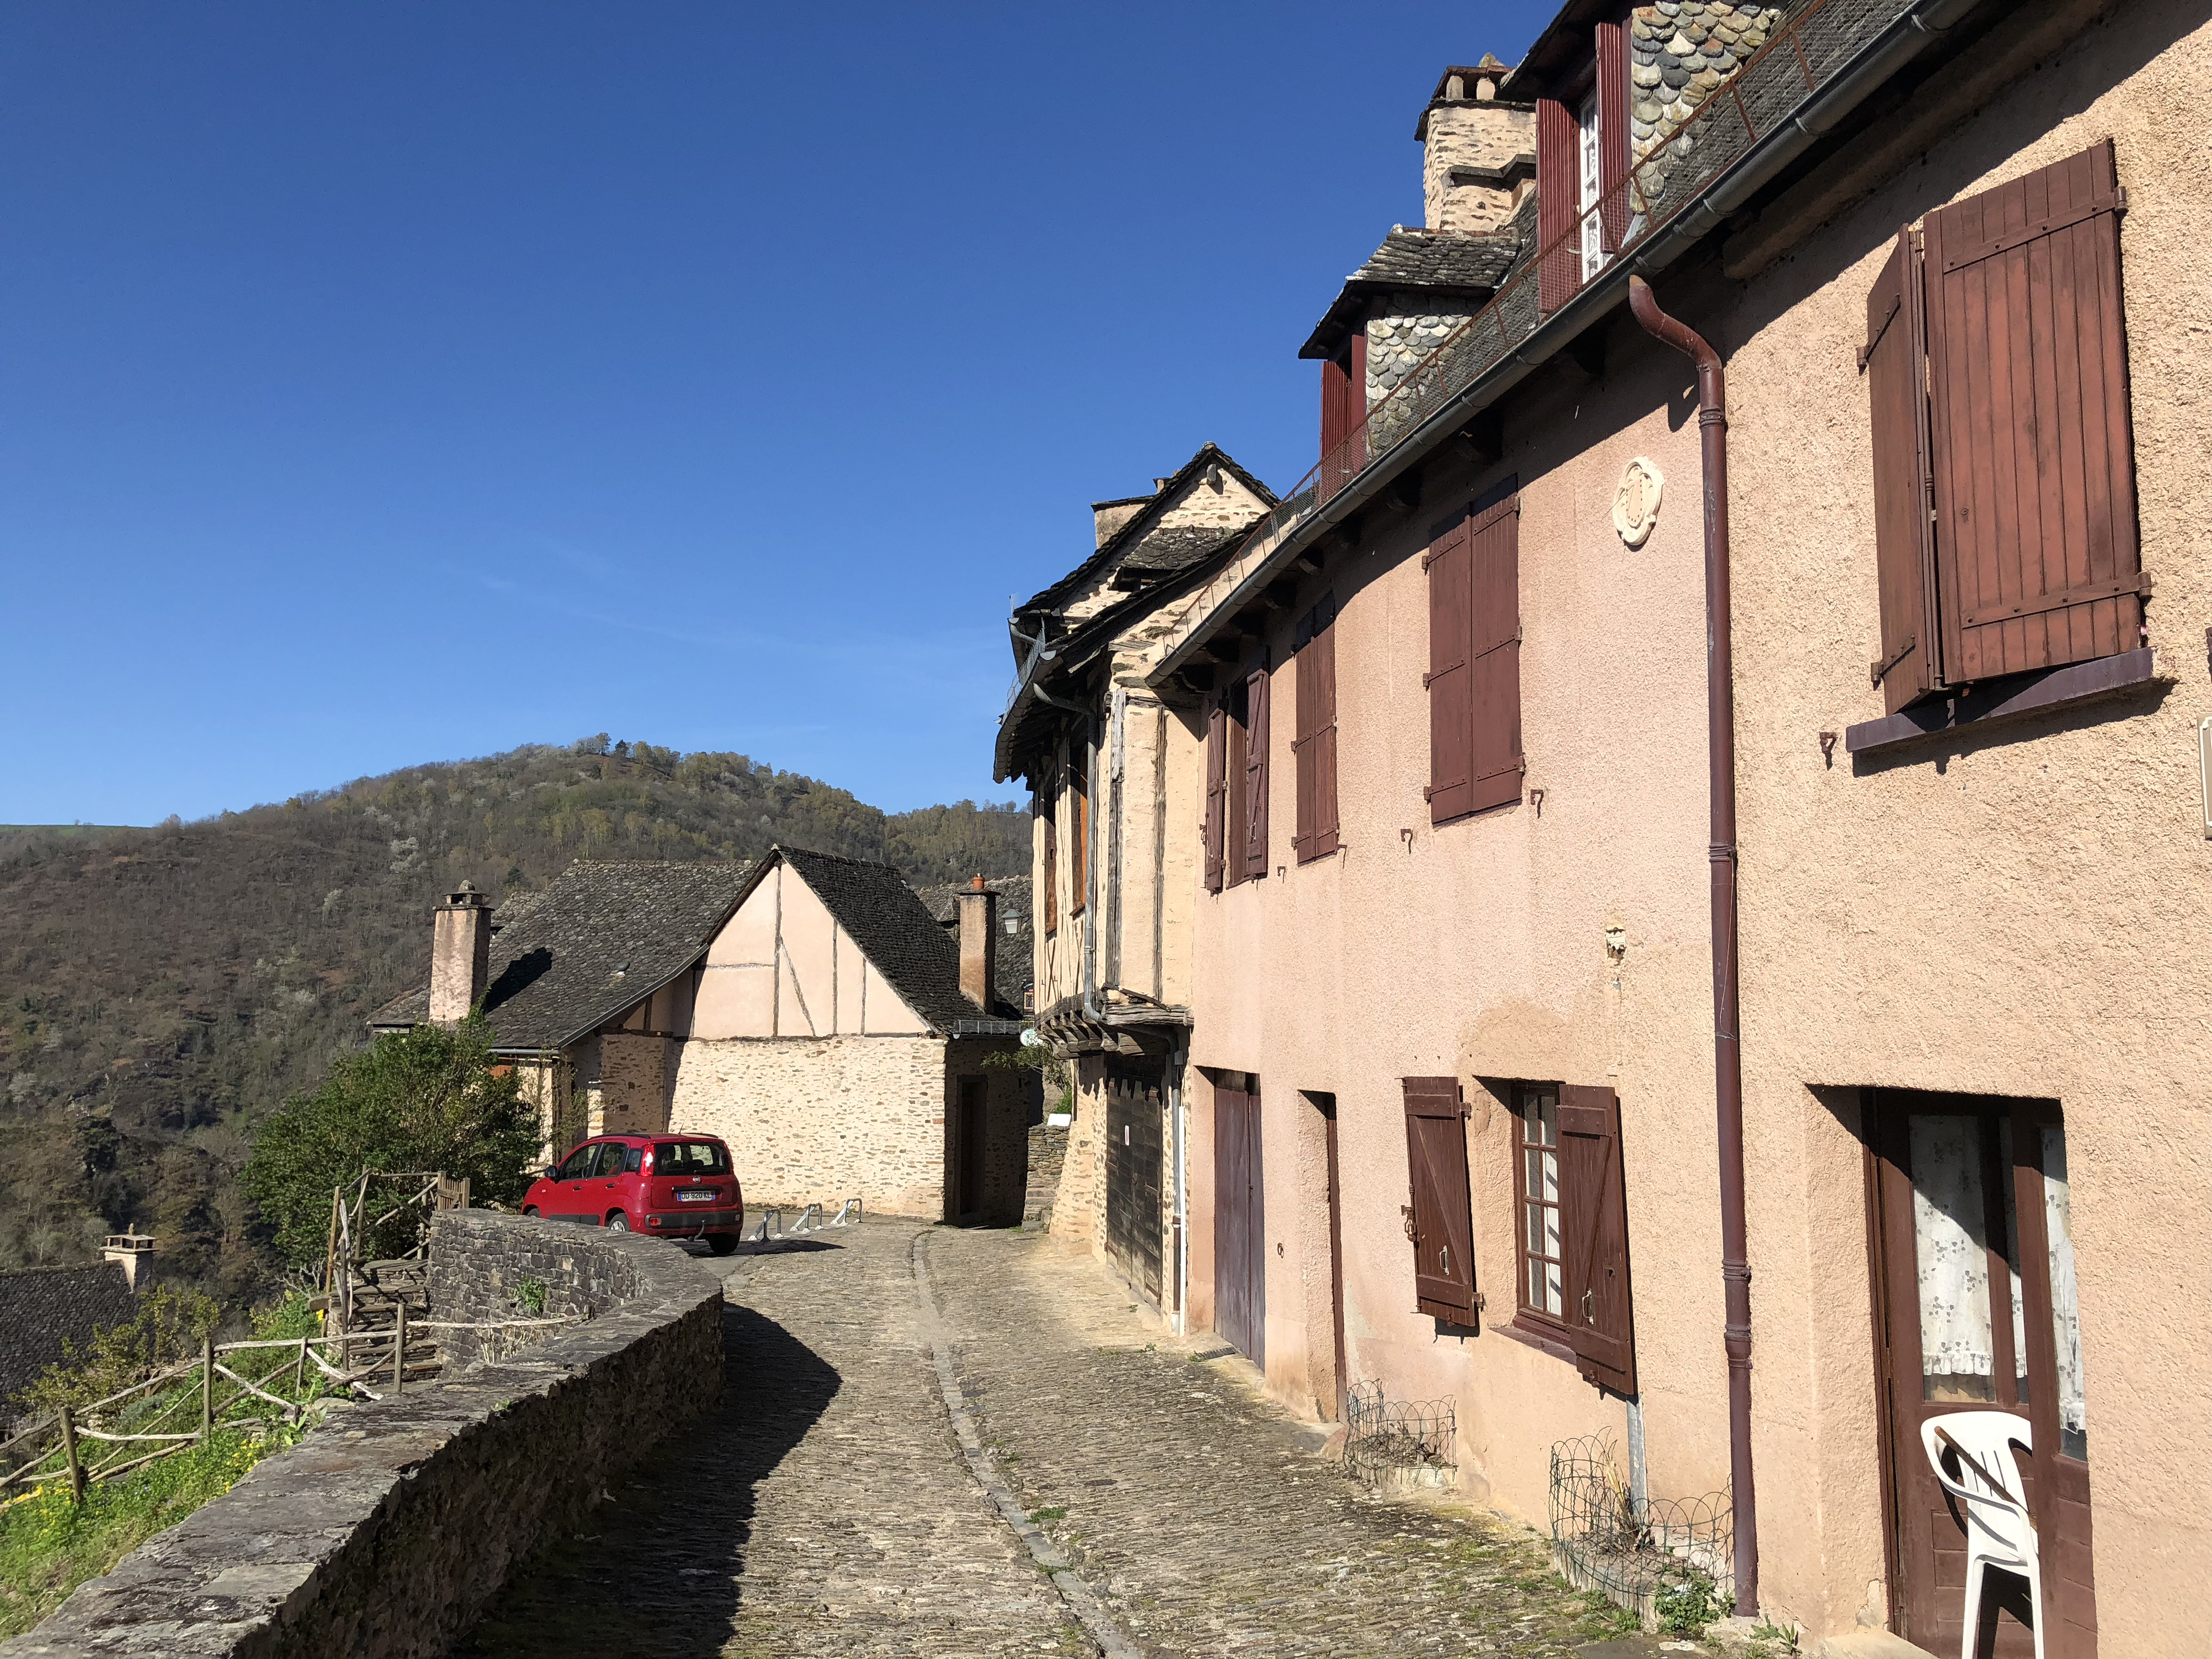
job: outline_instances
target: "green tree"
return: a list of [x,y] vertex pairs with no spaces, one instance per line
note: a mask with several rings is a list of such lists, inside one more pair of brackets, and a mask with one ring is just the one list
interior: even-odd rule
[[427,1024],[338,1057],[323,1086],[308,1095],[294,1097],[265,1120],[256,1134],[241,1184],[276,1229],[276,1248],[291,1263],[319,1262],[325,1248],[333,1189],[356,1182],[362,1172],[432,1171],[471,1181],[473,1198],[511,1202],[525,1191],[539,1137],[533,1109],[520,1099],[512,1072],[494,1069],[488,1025],[477,1015],[451,1029]]

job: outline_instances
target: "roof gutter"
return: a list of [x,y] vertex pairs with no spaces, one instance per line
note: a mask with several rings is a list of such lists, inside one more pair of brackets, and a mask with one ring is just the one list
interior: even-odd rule
[[1890,24],[1797,113],[1754,144],[1736,164],[1636,250],[1618,258],[1490,370],[1473,381],[1357,475],[1310,517],[1292,528],[1208,614],[1206,620],[1175,644],[1145,676],[1155,689],[1182,670],[1215,627],[1239,612],[1303,550],[1358,513],[1391,483],[1627,297],[1628,282],[1671,266],[1859,106],[1869,96],[1978,5],[1983,0],[1919,0]]

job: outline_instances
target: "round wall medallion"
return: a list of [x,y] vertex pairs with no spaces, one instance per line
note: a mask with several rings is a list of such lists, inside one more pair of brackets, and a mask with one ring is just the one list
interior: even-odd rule
[[1625,469],[1613,507],[1613,523],[1621,539],[1630,549],[1639,548],[1647,539],[1656,520],[1663,489],[1663,477],[1655,465],[1644,457],[1632,459]]

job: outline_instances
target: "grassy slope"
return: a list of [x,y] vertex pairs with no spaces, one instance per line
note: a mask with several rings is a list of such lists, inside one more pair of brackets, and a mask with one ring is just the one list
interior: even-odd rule
[[102,1234],[133,1222],[158,1234],[161,1267],[237,1307],[266,1294],[275,1268],[249,1207],[234,1188],[253,1123],[284,1097],[319,1083],[333,1054],[362,1039],[364,1015],[427,972],[429,906],[464,877],[495,895],[541,886],[575,856],[690,860],[756,857],[774,841],[894,862],[916,881],[1027,872],[1027,815],[962,804],[889,817],[841,790],[729,754],[684,757],[642,744],[629,756],[539,746],[481,760],[424,766],[198,823],[86,833],[71,825],[0,836],[0,1114],[12,1156],[0,1162],[0,1267],[90,1259]]

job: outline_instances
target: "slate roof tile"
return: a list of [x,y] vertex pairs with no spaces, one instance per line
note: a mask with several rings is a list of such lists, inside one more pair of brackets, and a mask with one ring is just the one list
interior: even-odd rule
[[63,1360],[64,1342],[82,1349],[98,1330],[128,1322],[137,1316],[137,1304],[120,1263],[103,1261],[84,1266],[37,1268],[0,1274],[0,1425],[10,1420],[12,1400],[53,1364]]
[[770,858],[781,854],[812,890],[874,966],[915,1012],[939,1032],[949,1031],[954,1023],[992,1018],[1018,1018],[1018,1007],[1008,1004],[987,1013],[968,1000],[959,989],[957,942],[896,868],[799,848],[773,848]]
[[1420,292],[1480,301],[1502,283],[1519,252],[1520,236],[1510,222],[1507,228],[1480,234],[1395,226],[1374,253],[1349,276],[1299,355],[1309,359],[1332,356],[1374,299],[1393,292]]
[[[512,1053],[559,1049],[628,1009],[650,991],[696,961],[737,903],[753,866],[747,863],[578,860],[540,893],[518,896],[495,911],[485,1007],[496,1048]],[[425,984],[394,1000],[370,1017],[372,1027],[410,1026],[428,1018],[428,989]]]

